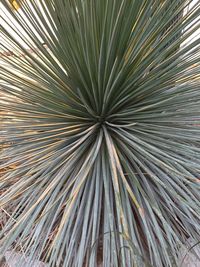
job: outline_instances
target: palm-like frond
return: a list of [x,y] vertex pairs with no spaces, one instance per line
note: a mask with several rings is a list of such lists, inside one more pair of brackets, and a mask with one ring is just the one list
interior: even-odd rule
[[[196,3],[188,13],[183,12],[190,2],[173,0],[134,0],[48,0],[23,0],[20,11],[13,10],[6,1],[1,3],[2,21],[1,33],[3,38],[2,50],[1,94],[6,97],[0,101],[2,118],[1,125],[1,143],[4,147],[0,158],[3,174],[0,181],[1,197],[1,207],[5,208],[12,203],[15,208],[1,232],[1,252],[11,247],[24,252],[30,257],[48,262],[50,266],[79,267],[86,266],[93,267],[102,261],[104,267],[115,266],[142,266],[139,255],[153,266],[160,267],[172,266],[177,259],[177,251],[189,236],[199,241],[200,225],[200,128],[199,124],[200,112],[200,39],[193,40],[189,43],[184,43],[199,27],[200,2]],[[169,23],[178,16],[179,20],[174,24]],[[13,32],[7,30],[9,25]]]

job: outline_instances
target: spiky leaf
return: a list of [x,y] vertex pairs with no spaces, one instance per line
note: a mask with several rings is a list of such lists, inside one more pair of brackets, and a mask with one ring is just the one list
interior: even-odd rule
[[[1,2],[2,18],[2,66],[0,91],[2,98],[0,102],[1,116],[0,142],[3,147],[0,158],[2,171],[0,183],[2,212],[7,212],[11,204],[13,208],[0,233],[2,253],[11,247],[26,254],[29,258],[42,260],[51,266],[78,267],[88,266],[93,267],[102,262],[104,267],[139,266],[171,267],[177,259],[177,251],[188,236],[199,241],[200,225],[200,128],[199,124],[200,112],[200,37],[190,42],[185,42],[199,27],[200,3],[196,3],[188,12],[184,12],[189,2],[173,0],[73,0],[29,0],[20,2],[22,8],[15,12],[7,1]],[[178,16],[178,21],[171,23]]]

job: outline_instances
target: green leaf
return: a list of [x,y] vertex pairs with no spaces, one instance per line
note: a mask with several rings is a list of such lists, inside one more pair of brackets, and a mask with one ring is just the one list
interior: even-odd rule
[[6,216],[6,222],[0,217],[1,222],[0,241],[0,255],[11,249],[24,254],[30,260],[40,260],[52,267],[94,267],[101,263],[105,267],[138,267],[142,266],[173,267],[178,264],[178,251],[188,237],[194,239],[194,244],[200,241],[200,82],[200,36],[189,40],[199,29],[200,2],[191,6],[191,1],[169,0],[73,0],[32,0],[16,1],[16,5],[21,5],[18,10],[14,10],[9,0],[0,3],[1,15],[1,27],[0,118],[0,206]]

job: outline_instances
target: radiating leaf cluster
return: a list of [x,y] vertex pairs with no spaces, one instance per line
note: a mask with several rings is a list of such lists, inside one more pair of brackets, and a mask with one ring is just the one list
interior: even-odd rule
[[178,251],[189,236],[198,242],[200,238],[200,65],[200,37],[187,42],[188,38],[199,28],[200,5],[199,1],[186,13],[190,1],[166,0],[28,0],[20,1],[21,7],[16,12],[6,0],[1,3],[2,22],[1,31],[2,38],[0,104],[0,143],[3,147],[0,153],[1,174],[0,181],[0,205],[5,212],[11,204],[14,208],[0,233],[0,248],[1,253],[11,248],[26,254],[31,259],[38,259],[47,263],[51,267],[94,267],[101,262],[104,267],[130,267],[141,266],[168,267],[177,266]]

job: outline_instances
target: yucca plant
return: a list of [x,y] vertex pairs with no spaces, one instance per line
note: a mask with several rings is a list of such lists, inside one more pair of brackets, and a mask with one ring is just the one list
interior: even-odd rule
[[[105,267],[126,267],[145,266],[166,267],[177,266],[178,251],[190,236],[197,243],[200,237],[200,122],[200,38],[186,41],[199,27],[200,3],[196,3],[188,12],[184,11],[191,1],[165,0],[34,0],[14,1],[19,9],[15,10],[6,0],[1,2],[2,22],[1,32],[2,38],[1,95],[0,108],[1,119],[0,140],[2,147],[0,156],[1,170],[0,184],[2,213],[6,212],[7,218],[1,229],[0,254],[10,249],[21,252],[31,260],[38,259],[53,267],[94,267],[101,263]],[[180,19],[174,24],[170,23],[178,14]]]

